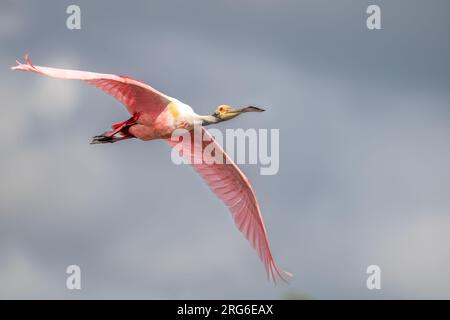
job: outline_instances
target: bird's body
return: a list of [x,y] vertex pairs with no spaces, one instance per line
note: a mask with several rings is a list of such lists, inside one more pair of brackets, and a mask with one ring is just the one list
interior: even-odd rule
[[[112,130],[95,137],[91,143],[109,143],[132,138],[137,138],[145,141],[157,139],[164,139],[173,147],[178,149],[179,145],[171,138],[176,129],[186,129],[190,134],[191,153],[180,152],[203,178],[218,197],[227,205],[231,212],[236,225],[249,241],[258,254],[265,266],[268,276],[276,282],[276,277],[284,280],[292,275],[278,268],[273,259],[259,206],[253,189],[247,178],[203,126],[212,124],[231,119],[245,112],[264,111],[252,106],[240,109],[236,109],[226,105],[220,105],[213,114],[204,116],[196,114],[190,106],[164,94],[144,83],[125,76],[64,69],[34,66],[26,55],[26,65],[17,61],[18,65],[11,69],[29,71],[56,78],[82,80],[95,86],[113,96],[124,104],[131,116],[128,120],[112,125]],[[193,156],[203,159],[203,151],[209,144],[213,144],[217,157],[225,161],[218,163],[197,162],[191,161]],[[194,129],[198,125],[201,129],[202,138],[198,143],[194,138]]]
[[156,139],[160,139],[169,138],[176,129],[181,129],[192,130],[198,118],[198,116],[190,106],[172,98],[173,99],[161,113],[155,118],[144,113],[139,116],[136,125],[129,128],[129,133],[138,138],[145,141]]

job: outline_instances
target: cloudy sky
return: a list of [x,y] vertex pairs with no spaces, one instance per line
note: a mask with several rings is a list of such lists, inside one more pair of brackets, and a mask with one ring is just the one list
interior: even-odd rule
[[[343,298],[450,298],[450,142],[450,47],[448,39],[450,5],[448,1],[393,1],[283,1],[277,0],[203,1],[75,1],[81,7],[81,30],[66,29],[66,9],[73,1],[22,1],[2,0],[0,4],[0,119],[0,298],[282,298],[291,293],[301,293],[316,299]],[[116,100],[81,82],[49,79],[8,69],[26,53],[39,65],[123,74],[138,78],[192,106],[198,113],[209,114],[219,103],[267,105],[265,113],[244,116],[217,127],[222,128],[280,129],[280,169],[278,175],[260,176],[259,165],[241,166],[252,182],[260,202],[277,264],[296,275],[289,286],[275,286],[266,280],[264,268],[252,248],[236,229],[227,210],[189,166],[175,166],[170,160],[170,150],[164,142],[128,141],[110,145],[89,145],[91,137],[108,129],[111,124],[129,118],[124,108]],[[382,30],[370,31],[366,28],[366,7],[378,3],[382,11]],[[82,290],[66,290],[67,265],[78,264],[82,271]],[[377,264],[382,270],[381,290],[366,289],[366,266]]]

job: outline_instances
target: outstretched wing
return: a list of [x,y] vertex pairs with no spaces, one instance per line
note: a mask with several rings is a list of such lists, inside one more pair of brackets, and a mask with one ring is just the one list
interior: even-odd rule
[[[287,282],[287,278],[292,276],[291,274],[278,268],[275,262],[270,249],[266,230],[257,200],[252,187],[248,179],[233,161],[229,157],[222,148],[213,138],[203,126],[200,130],[190,131],[188,135],[180,136],[179,140],[167,139],[168,143],[173,147],[178,150],[183,157],[187,160],[202,177],[206,182],[214,193],[225,203],[231,212],[235,223],[238,228],[248,240],[257,253],[264,264],[267,272],[267,276],[272,279],[276,283],[277,277]],[[211,161],[211,159],[205,159],[205,147],[210,151],[214,150],[212,155],[215,161]],[[194,133],[200,135],[200,138],[194,139]]]
[[17,61],[18,65],[13,67],[12,70],[29,71],[34,72],[51,77],[62,79],[69,79],[82,80],[97,87],[117,99],[127,107],[128,112],[132,115],[139,113],[145,113],[157,116],[171,102],[172,98],[156,90],[150,86],[142,82],[125,76],[97,73],[85,71],[74,70],[35,66],[30,61],[28,55],[25,55],[26,63],[24,64]]

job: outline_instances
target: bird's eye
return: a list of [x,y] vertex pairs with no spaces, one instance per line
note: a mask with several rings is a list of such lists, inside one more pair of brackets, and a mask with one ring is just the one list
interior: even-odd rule
[[223,106],[222,108],[221,106],[219,109],[220,112],[223,112],[224,110]]

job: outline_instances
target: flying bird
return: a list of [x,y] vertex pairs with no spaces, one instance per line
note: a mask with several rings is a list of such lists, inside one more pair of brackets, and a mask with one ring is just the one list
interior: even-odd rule
[[[156,139],[165,139],[172,147],[176,148],[178,143],[170,138],[172,134],[176,129],[187,129],[190,135],[191,152],[180,152],[208,184],[210,188],[225,204],[229,209],[236,225],[257,252],[265,267],[268,277],[276,283],[278,278],[286,282],[293,275],[277,267],[270,249],[267,233],[256,196],[248,179],[207,131],[205,126],[229,120],[244,113],[265,111],[260,108],[252,106],[240,108],[235,108],[228,105],[220,105],[212,115],[197,115],[189,105],[156,90],[147,84],[126,76],[38,66],[32,64],[27,54],[23,65],[19,60],[12,70],[28,71],[59,79],[67,79],[82,80],[100,89],[119,100],[127,109],[131,116],[129,119],[112,125],[112,130],[93,137],[92,144],[112,143],[123,140],[135,138],[145,141]],[[202,161],[192,161],[195,156],[202,153],[211,143],[214,148],[216,157],[226,160],[220,163],[213,163]],[[194,128],[195,124],[200,124],[202,138],[199,142],[194,139]]]

